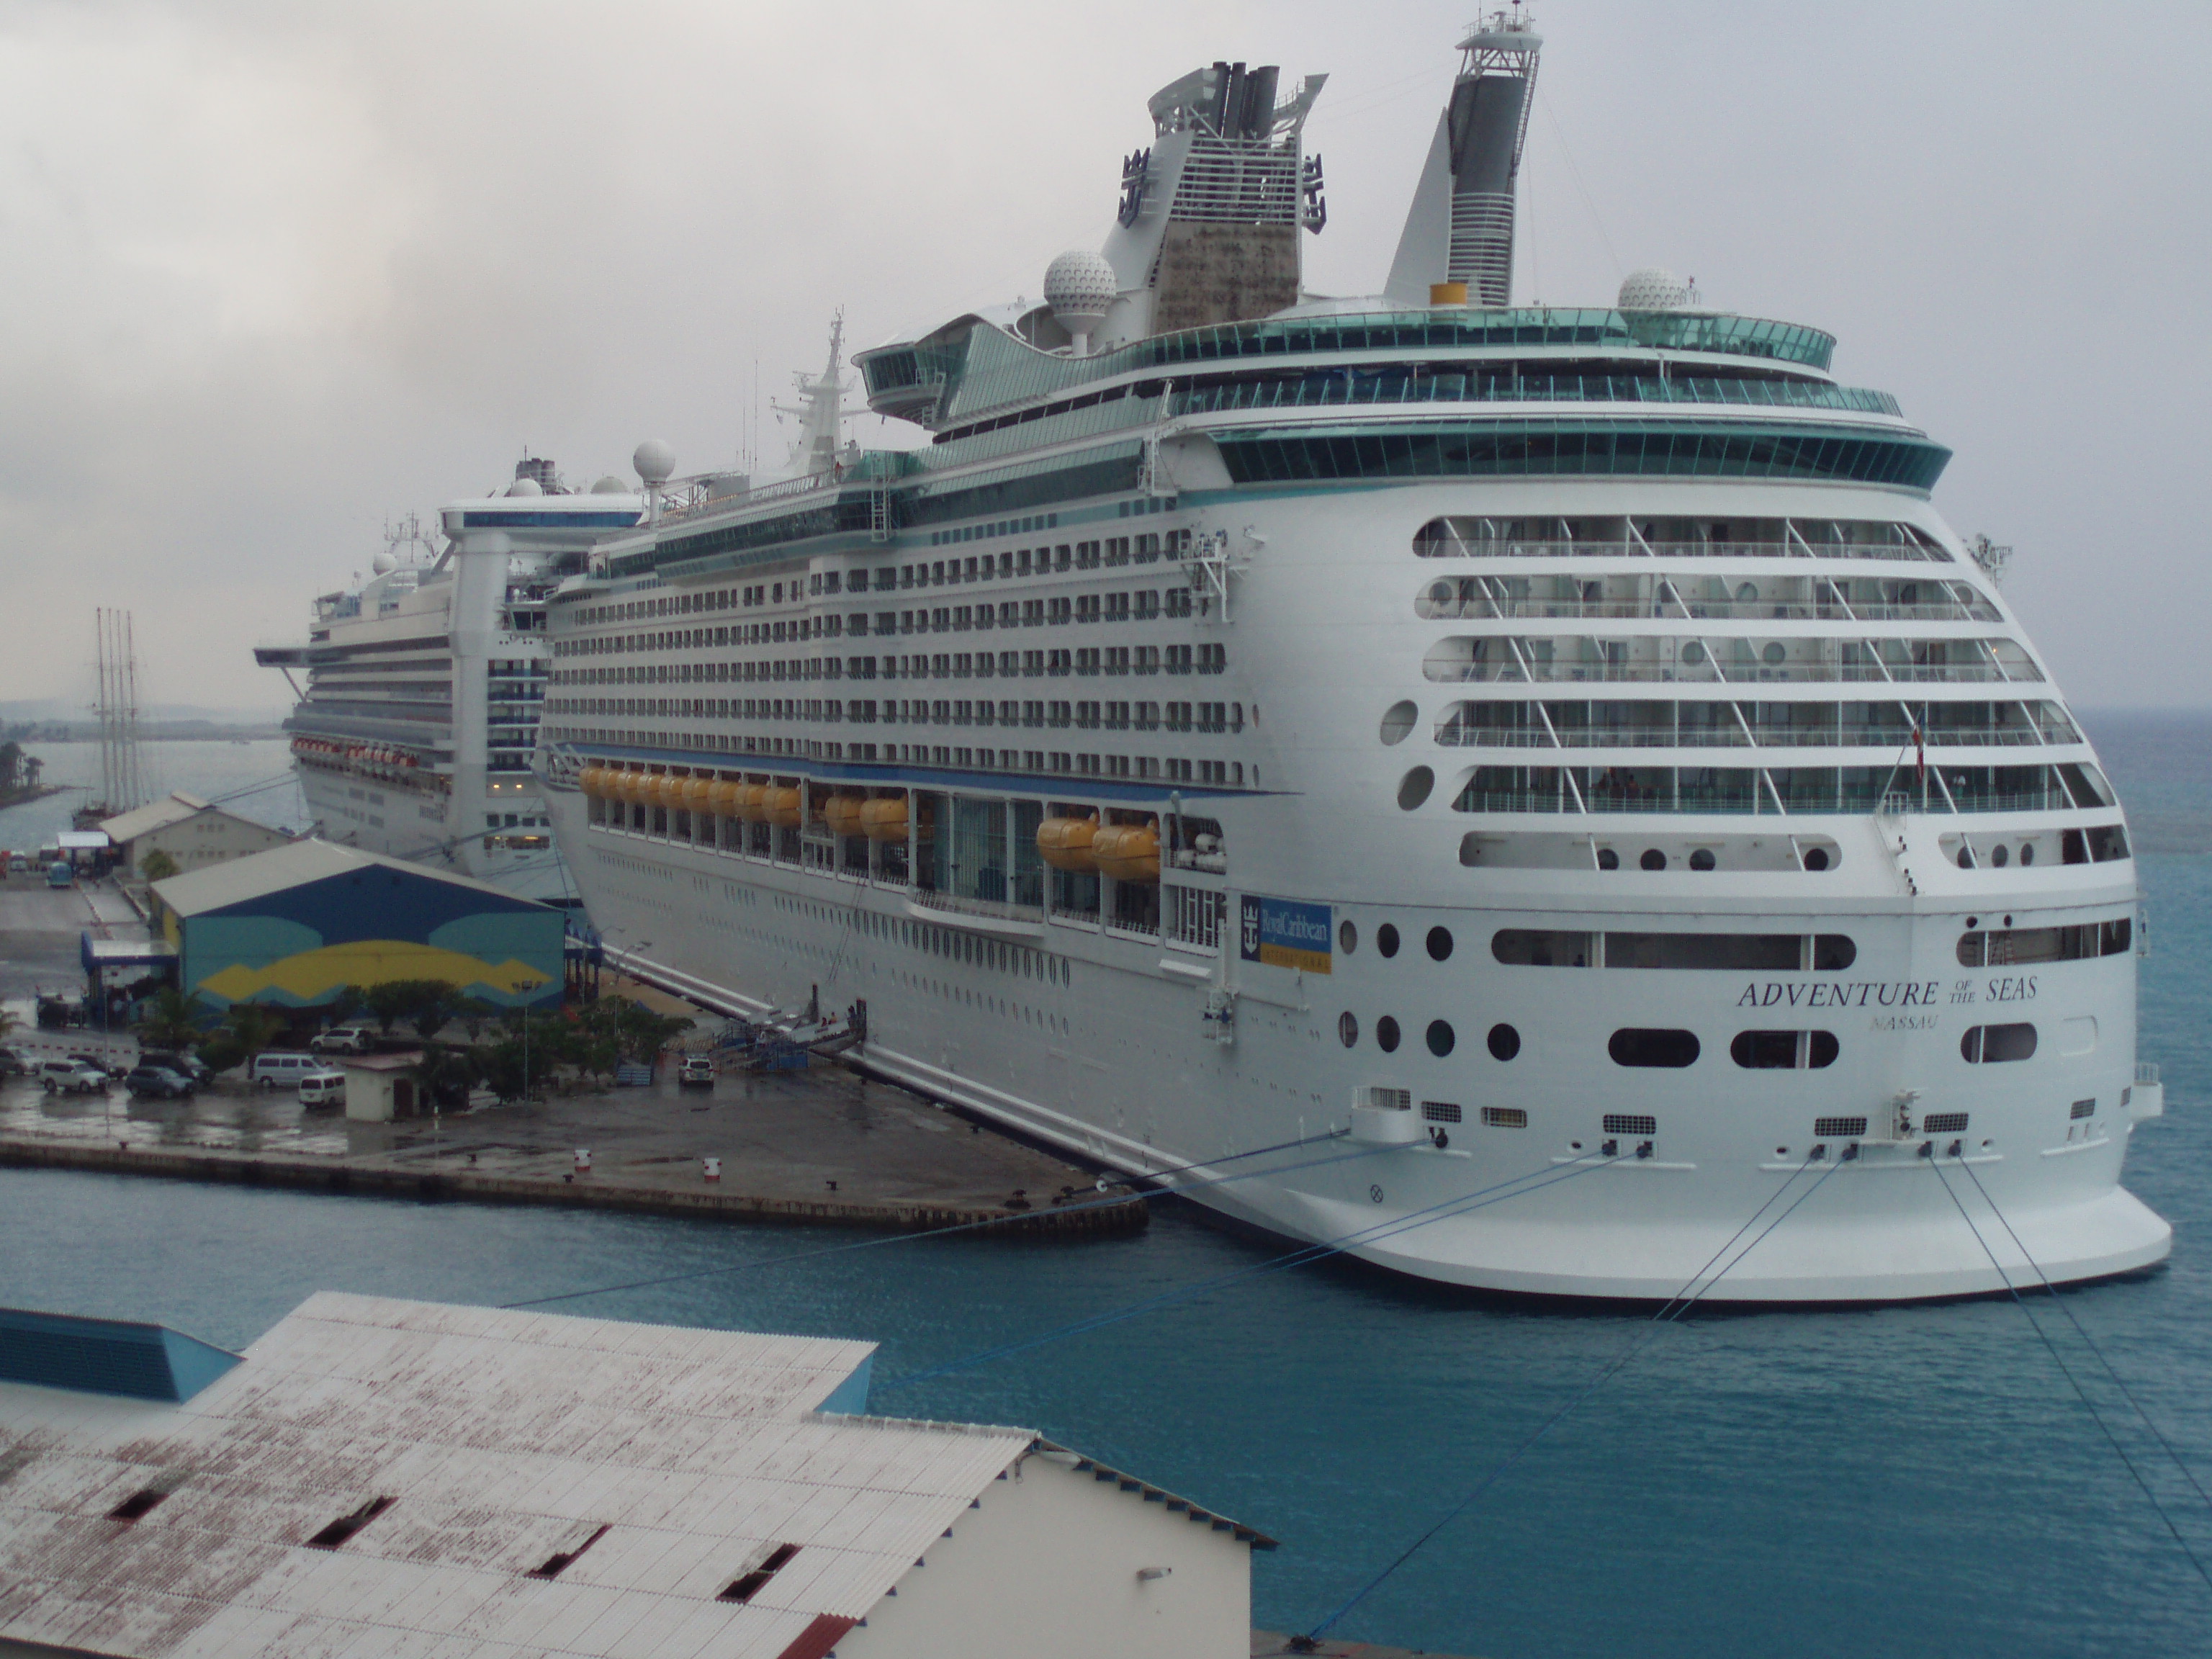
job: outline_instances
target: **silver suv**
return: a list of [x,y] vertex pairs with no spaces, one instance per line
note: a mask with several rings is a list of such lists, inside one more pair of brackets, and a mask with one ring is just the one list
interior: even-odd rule
[[110,1080],[105,1071],[73,1059],[43,1061],[39,1066],[38,1074],[44,1090],[50,1093],[76,1094],[106,1091]]
[[319,1033],[311,1039],[308,1047],[315,1053],[365,1054],[374,1051],[379,1033],[374,1026],[356,1025],[343,1026]]

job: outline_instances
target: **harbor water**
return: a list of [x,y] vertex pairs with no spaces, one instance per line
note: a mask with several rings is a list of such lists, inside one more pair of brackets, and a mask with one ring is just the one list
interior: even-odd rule
[[[2108,715],[2087,720],[2130,809],[2148,906],[2141,1053],[2165,1067],[2167,1115],[2136,1133],[2127,1184],[2176,1226],[2172,1263],[2136,1279],[2049,1298],[2008,1301],[1844,1312],[1705,1313],[1655,1331],[1646,1314],[1510,1304],[1425,1288],[1339,1261],[1258,1273],[1281,1249],[1226,1234],[1168,1206],[1143,1237],[1054,1247],[693,1224],[609,1213],[421,1205],[48,1172],[0,1171],[0,1303],[166,1321],[217,1343],[242,1346],[319,1287],[487,1304],[630,1285],[546,1306],[556,1311],[877,1340],[876,1411],[1030,1425],[1279,1538],[1255,1563],[1255,1622],[1296,1631],[1322,1620],[1479,1486],[1482,1493],[1348,1614],[1334,1634],[1480,1656],[1870,1655],[2160,1656],[2212,1650],[2212,1590],[2166,1524],[2212,1565],[2212,1510],[2135,1413],[2128,1395],[2212,1491],[2212,1197],[2204,1182],[2212,1065],[2199,989],[2212,965],[2212,716]],[[1240,1273],[1245,1276],[1099,1329],[975,1360],[1079,1321]],[[228,785],[171,768],[170,784],[210,795],[282,770],[280,746]],[[1573,1409],[1492,1480],[1540,1425]],[[2093,1397],[2125,1462],[2068,1378]]]

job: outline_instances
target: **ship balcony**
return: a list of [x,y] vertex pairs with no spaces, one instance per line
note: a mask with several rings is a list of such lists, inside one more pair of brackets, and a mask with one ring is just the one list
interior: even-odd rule
[[1534,637],[1486,635],[1447,637],[1431,647],[1423,661],[1425,678],[1449,684],[1517,683],[1607,684],[1699,682],[1726,684],[1847,683],[1917,684],[2039,682],[2045,676],[2022,646],[2009,639],[1853,641],[1830,636],[1732,637],[1711,646],[1700,639],[1663,635]]
[[1570,599],[1493,598],[1482,593],[1437,592],[1446,584],[1436,584],[1415,600],[1416,615],[1425,620],[1601,619],[1681,621],[1687,619],[1737,622],[1776,620],[1825,622],[1848,625],[1869,622],[2001,623],[2002,615],[1987,602],[1854,605],[1763,601],[1674,599],[1668,598]]

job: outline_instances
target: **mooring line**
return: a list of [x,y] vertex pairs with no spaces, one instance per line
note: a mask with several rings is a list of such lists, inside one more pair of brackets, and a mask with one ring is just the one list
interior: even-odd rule
[[1503,1460],[1488,1470],[1475,1486],[1333,1612],[1297,1640],[1302,1650],[1311,1651],[1323,1635],[1469,1508],[1564,1419],[1624,1369],[1670,1324],[1677,1322],[1804,1202],[1841,1166],[1840,1162],[1829,1164],[1820,1177],[1703,1285],[1698,1283],[1812,1164],[1809,1158],[1791,1172],[1726,1243],[1653,1315],[1649,1329],[1607,1361],[1582,1389],[1563,1403]]
[[[2057,1366],[2177,1544],[2208,1587],[2212,1590],[2212,1572],[2187,1540],[2134,1460],[2130,1456],[2081,1381],[2026,1303],[1942,1170],[1942,1161],[1930,1158],[1930,1166],[1987,1257],[2014,1304],[2019,1307]],[[1977,1178],[1976,1186],[1988,1196]]]
[[[1005,1216],[855,1241],[784,1255],[556,1293],[496,1304],[512,1310],[792,1264],[823,1257],[980,1231],[1018,1226],[1024,1217]],[[1161,1188],[1161,1195],[1178,1196],[1236,1182],[1282,1175],[1368,1157],[1392,1148],[1377,1146],[1304,1163],[1219,1176]],[[1209,1170],[1275,1152],[1344,1139],[1342,1132],[1305,1138],[1168,1169],[1139,1178],[1150,1182],[1196,1170]],[[1064,1205],[1040,1213],[1058,1216],[1124,1206],[1132,1200],[1125,1196],[1095,1199]]]

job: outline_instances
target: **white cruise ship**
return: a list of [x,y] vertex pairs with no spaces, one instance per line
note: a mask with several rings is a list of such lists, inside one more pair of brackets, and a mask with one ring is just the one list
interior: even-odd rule
[[1117,1171],[1197,1167],[1197,1200],[1245,1223],[1433,1280],[1525,1293],[1818,1304],[1989,1293],[2015,1279],[2085,1280],[2160,1262],[2170,1229],[2118,1184],[2132,1126],[2161,1109],[2154,1073],[2136,1065],[2136,870],[2113,792],[1995,580],[1996,550],[1963,543],[1930,500],[1948,455],[1882,393],[1839,383],[1818,329],[1708,310],[1663,272],[1638,272],[1609,309],[1512,307],[1513,196],[1539,43],[1517,13],[1472,33],[1379,296],[1322,300],[1302,289],[1299,238],[1325,221],[1320,164],[1301,144],[1320,76],[1282,97],[1275,70],[1216,64],[1159,91],[1102,251],[1054,260],[1042,305],[974,311],[856,357],[872,407],[930,433],[912,453],[838,452],[831,422],[809,476],[736,496],[690,501],[598,547],[548,605],[552,673],[539,764],[556,841],[606,937],[680,983],[746,1009],[864,1002],[867,1066]]
[[[638,525],[647,502],[611,476],[581,494],[566,491],[551,461],[525,459],[503,494],[453,503],[442,512],[442,550],[410,518],[388,535],[368,580],[316,598],[306,643],[257,647],[258,663],[283,669],[300,699],[285,723],[296,770],[319,833],[334,842],[461,871],[525,896],[574,905],[576,891],[552,843],[546,809],[532,764],[550,669],[545,601],[561,579],[584,568],[584,551],[596,539]],[[453,559],[453,538],[466,534],[481,556],[463,566]]]

